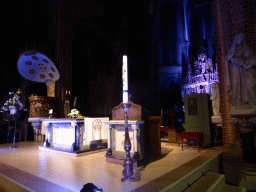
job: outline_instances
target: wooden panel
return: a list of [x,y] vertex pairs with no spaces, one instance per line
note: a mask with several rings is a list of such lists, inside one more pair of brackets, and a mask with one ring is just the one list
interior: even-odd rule
[[[129,120],[142,120],[142,107],[139,105],[133,103],[133,102],[130,101],[127,103],[131,105],[130,109],[128,113]],[[124,112],[123,112],[121,107],[122,103],[119,104],[119,105],[113,108],[112,113],[112,120],[124,120]]]

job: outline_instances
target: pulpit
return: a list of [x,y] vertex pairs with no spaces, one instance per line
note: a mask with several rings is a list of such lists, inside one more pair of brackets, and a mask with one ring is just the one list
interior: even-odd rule
[[[132,103],[134,102],[128,101],[131,106],[127,116],[129,117],[128,122],[129,133],[131,144],[131,156],[134,160],[136,166],[140,166],[147,160],[153,157],[161,155],[160,130],[158,126],[153,126],[154,124],[158,125],[155,119],[154,121],[147,116],[146,110],[139,105]],[[112,118],[109,122],[105,122],[108,130],[108,148],[106,156],[106,161],[113,163],[122,164],[125,157],[124,143],[125,137],[125,128],[124,113],[121,108],[121,104],[113,108],[112,113]],[[157,122],[159,122],[158,118]]]
[[47,97],[43,96],[31,95],[29,98],[30,107],[29,111],[29,115],[28,122],[30,122],[33,128],[34,132],[34,141],[44,141],[45,134],[45,130],[42,130],[42,126],[41,121],[43,119],[48,118],[49,114],[48,116],[49,109],[53,109],[54,113],[54,115],[58,115],[59,111],[59,102],[57,98],[53,97]]
[[30,107],[29,111],[29,115],[28,122],[30,122],[33,128],[34,132],[34,141],[44,141],[44,137],[42,132],[41,131],[41,119],[45,118],[48,116],[47,114],[50,107],[48,100],[48,98],[44,96],[31,95],[29,98]]

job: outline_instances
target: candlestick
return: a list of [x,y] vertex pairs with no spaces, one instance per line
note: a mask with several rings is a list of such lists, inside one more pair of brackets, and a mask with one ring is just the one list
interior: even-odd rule
[[131,144],[129,135],[128,124],[128,116],[127,114],[131,105],[125,103],[121,105],[122,109],[123,110],[125,114],[124,118],[125,122],[125,134],[124,149],[126,153],[126,157],[123,162],[123,168],[124,166],[123,175],[125,177],[120,180],[123,182],[125,182],[124,181],[132,178],[133,174],[134,164],[133,166],[134,161],[132,160],[130,156]]
[[73,106],[75,108],[77,100],[77,96],[76,98],[75,96]]
[[53,109],[50,109],[48,113],[50,119],[51,118],[53,117]]
[[128,92],[128,67],[127,56],[125,55],[123,55],[123,65],[122,69],[123,87],[123,103],[121,106],[122,109],[125,114],[124,116],[125,126],[125,132],[124,149],[126,153],[126,156],[123,162],[123,165],[124,169],[122,173],[123,173],[123,178],[120,180],[123,182],[126,180],[140,181],[140,177],[136,169],[134,175],[134,161],[130,158],[131,144],[129,135],[128,120],[128,113],[129,109],[131,106],[128,102],[129,93]]
[[123,86],[123,103],[128,103],[128,68],[127,55],[123,55],[123,65],[122,70]]

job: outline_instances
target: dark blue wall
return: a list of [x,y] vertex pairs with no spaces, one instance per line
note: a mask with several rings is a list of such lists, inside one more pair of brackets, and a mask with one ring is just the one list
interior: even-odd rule
[[[205,52],[209,58],[215,58],[213,21],[210,1],[194,0],[195,1],[183,0],[180,1],[176,0],[160,0],[157,6],[155,30],[156,52],[157,53],[156,60],[156,64],[158,68],[158,92],[159,104],[166,114],[170,108],[176,108],[182,115],[182,99],[178,88],[183,85],[183,79],[187,71],[188,65],[191,64],[193,70],[193,61],[197,58],[198,53]],[[179,118],[183,118],[181,114]]]

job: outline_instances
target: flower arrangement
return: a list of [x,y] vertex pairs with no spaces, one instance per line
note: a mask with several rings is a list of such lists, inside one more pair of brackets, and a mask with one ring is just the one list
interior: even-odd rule
[[[8,144],[9,136],[9,135],[12,129],[14,129],[13,146],[10,148],[15,148],[17,147],[15,141],[16,143],[16,121],[18,120],[21,111],[27,111],[27,109],[22,108],[25,106],[21,103],[20,98],[20,96],[21,92],[19,88],[18,91],[16,93],[12,92],[9,92],[9,99],[7,100],[6,101],[0,110],[1,113],[4,113],[5,117],[4,122],[8,122],[8,129],[7,138],[7,142]],[[17,131],[19,131],[18,129]]]
[[[15,115],[18,111],[23,110],[23,107],[25,106],[21,103],[20,98],[20,96],[21,92],[19,88],[18,91],[16,93],[12,92],[9,92],[10,97],[4,104],[0,111],[1,112],[9,113],[11,115]],[[24,109],[25,112],[27,110],[25,109]]]
[[77,109],[73,109],[72,108],[71,113],[70,112],[67,116],[72,118],[76,118],[82,115],[80,113]]

